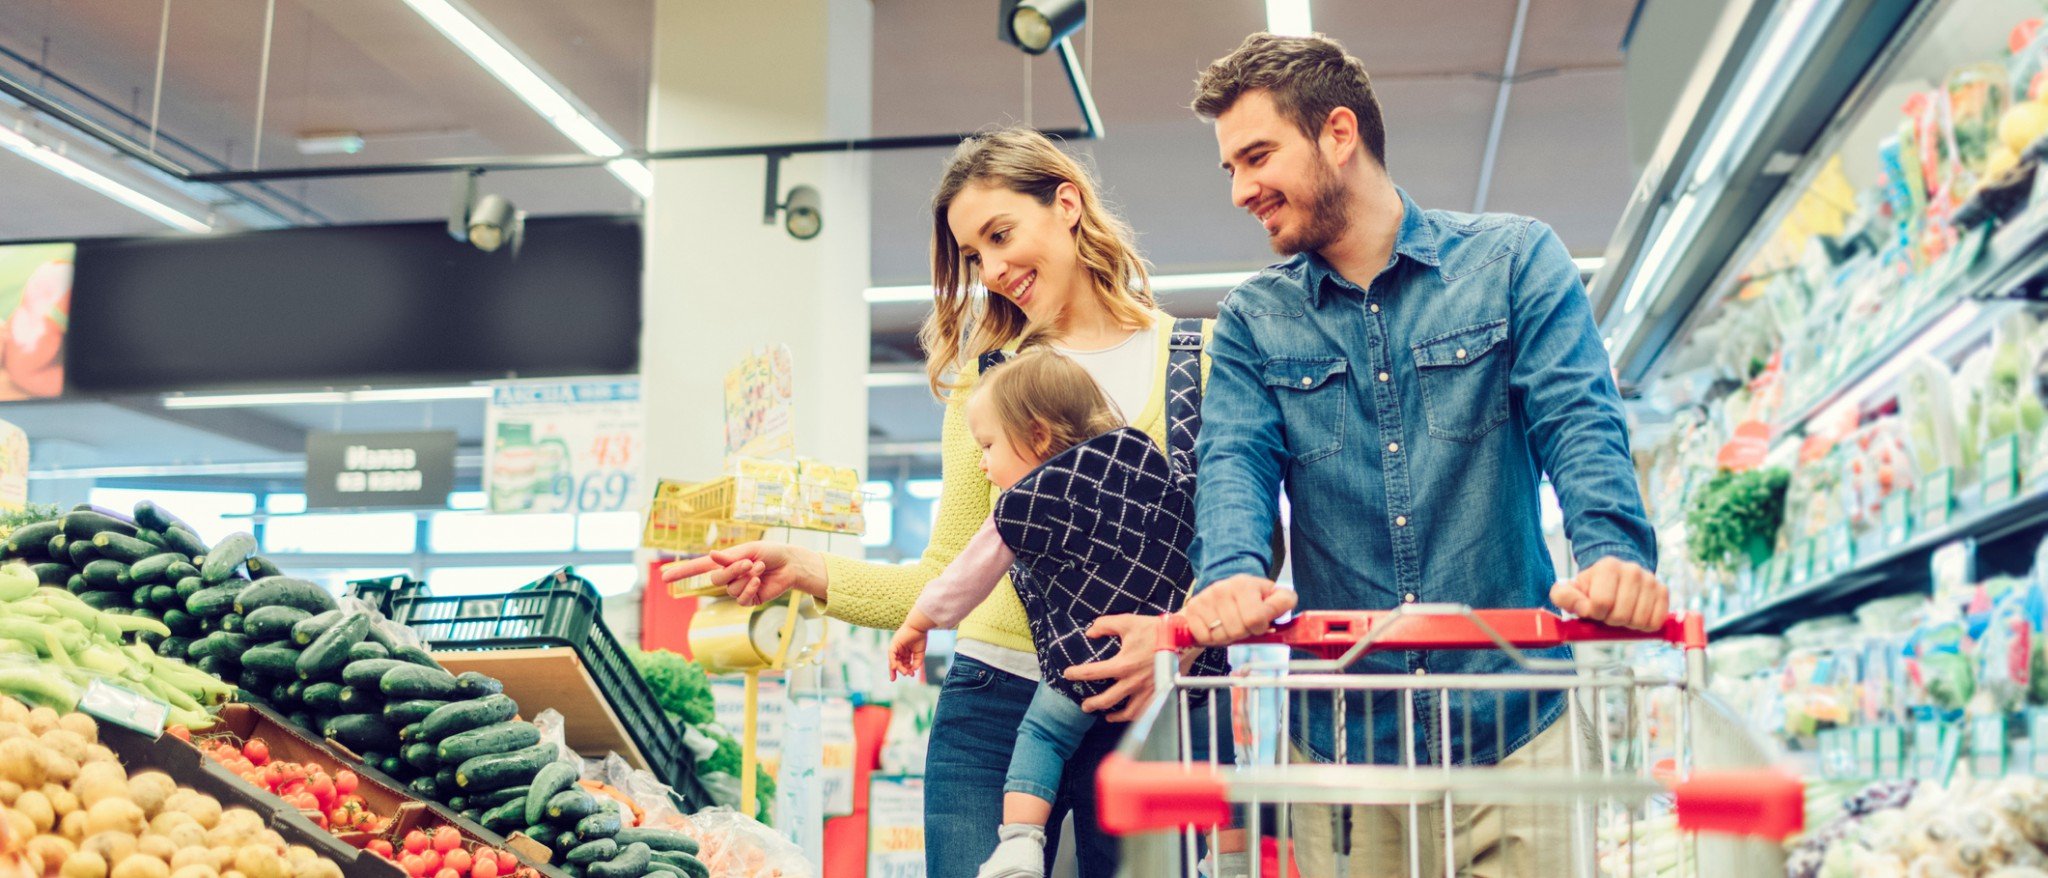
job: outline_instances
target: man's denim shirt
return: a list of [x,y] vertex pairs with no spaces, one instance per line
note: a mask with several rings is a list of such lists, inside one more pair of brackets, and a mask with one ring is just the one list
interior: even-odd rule
[[[1618,393],[1575,263],[1550,228],[1526,217],[1423,211],[1402,191],[1403,217],[1391,260],[1367,290],[1350,283],[1316,254],[1301,254],[1244,282],[1225,297],[1215,329],[1198,451],[1198,588],[1235,574],[1266,575],[1281,484],[1291,504],[1291,562],[1301,610],[1390,609],[1407,602],[1452,602],[1483,608],[1543,608],[1556,577],[1540,528],[1539,478],[1547,472],[1563,509],[1565,528],[1580,566],[1611,556],[1655,570],[1655,540],[1643,510]],[[1404,730],[1401,692],[1381,690],[1370,700],[1354,695],[1344,717],[1346,762],[1399,763],[1405,740],[1419,762],[1494,763],[1544,729],[1564,710],[1562,696],[1510,691],[1416,691],[1413,728]],[[1501,652],[1382,653],[1363,658],[1353,672],[1412,675],[1508,672],[1518,667]],[[1294,697],[1294,739],[1325,761],[1336,755],[1332,696]],[[1535,655],[1570,656],[1563,648]]]

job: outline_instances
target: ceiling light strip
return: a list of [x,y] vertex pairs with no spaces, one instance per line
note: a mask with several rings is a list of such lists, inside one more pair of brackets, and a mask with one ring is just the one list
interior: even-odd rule
[[[1155,293],[1164,293],[1231,289],[1255,275],[1257,271],[1244,271],[1155,275],[1150,277],[1151,286]],[[864,292],[864,299],[871,304],[929,303],[936,293],[929,285],[913,284],[909,285],[868,287]]]
[[[482,18],[455,0],[403,0],[412,9],[514,93],[582,151],[593,156],[609,156],[623,154],[624,148],[571,93],[515,49],[511,43],[488,27]],[[623,159],[606,165],[608,171],[643,198],[650,197],[654,189],[651,173],[644,162]]]
[[1266,0],[1267,24],[1266,31],[1279,36],[1304,37],[1314,35],[1309,0]]
[[197,233],[212,232],[211,225],[94,170],[7,127],[0,125],[0,146],[47,169],[94,190],[126,206],[174,228]]
[[161,400],[165,409],[206,409],[275,406],[395,402],[424,402],[489,399],[493,389],[487,385],[464,385],[462,386],[366,389],[339,391],[270,392],[256,393],[181,395],[166,396]]

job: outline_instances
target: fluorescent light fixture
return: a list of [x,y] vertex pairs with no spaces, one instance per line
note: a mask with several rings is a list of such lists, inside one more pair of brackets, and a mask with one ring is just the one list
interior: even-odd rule
[[[413,10],[455,44],[584,152],[594,156],[611,156],[623,153],[625,148],[584,111],[577,100],[482,23],[481,18],[453,0],[403,0]],[[642,161],[622,160],[606,164],[613,175],[643,198],[652,196],[652,176]]]
[[1701,202],[1695,194],[1687,193],[1679,198],[1666,214],[1654,240],[1637,265],[1628,295],[1623,305],[1623,314],[1633,313],[1651,290],[1659,286],[1668,277],[1670,265],[1666,264],[1666,258],[1671,255],[1681,236],[1689,234],[1693,217]]
[[[1230,289],[1255,275],[1255,269],[1243,271],[1154,275],[1150,279],[1154,293],[1163,293]],[[934,299],[934,290],[926,284],[870,287],[864,291],[864,299],[871,304],[927,303]]]
[[162,404],[166,409],[212,409],[269,406],[312,405],[387,402],[418,402],[489,399],[493,390],[486,384],[461,386],[260,393],[183,395],[163,397]]
[[1843,406],[1859,406],[1877,392],[1889,386],[1922,356],[1933,352],[1976,321],[1984,306],[1981,302],[1966,299],[1958,302],[1954,308],[1926,329],[1908,345],[1885,360],[1884,364],[1864,377],[1840,396],[1830,410]]
[[888,370],[868,372],[865,378],[866,387],[873,388],[927,387],[929,383],[925,371]]
[[356,403],[379,402],[440,401],[491,398],[493,390],[489,385],[469,385],[465,386],[374,389],[347,391],[348,402]]
[[1267,31],[1278,36],[1306,37],[1314,34],[1309,0],[1266,0],[1267,22]]
[[359,132],[351,131],[304,133],[297,138],[297,148],[300,153],[306,155],[352,155],[360,152],[365,147],[365,140]]
[[0,146],[65,177],[172,227],[195,233],[212,232],[211,225],[94,170],[7,127],[0,125]]
[[1703,183],[1715,174],[1734,149],[1739,134],[1753,134],[1756,125],[1754,109],[1769,104],[1763,91],[1774,84],[1782,85],[1780,74],[1791,57],[1794,44],[1804,36],[1809,44],[1819,33],[1807,34],[1808,25],[1822,5],[1822,0],[1794,0],[1785,9],[1764,43],[1757,51],[1733,98],[1726,103],[1711,137],[1696,159],[1692,176],[1695,186]]
[[1577,257],[1572,260],[1582,274],[1592,274],[1596,273],[1605,267],[1606,263],[1605,257]]

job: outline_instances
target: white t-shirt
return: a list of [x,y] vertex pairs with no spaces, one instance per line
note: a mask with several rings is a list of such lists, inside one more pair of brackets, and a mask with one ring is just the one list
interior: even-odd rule
[[[1127,423],[1143,415],[1153,401],[1161,332],[1170,332],[1172,324],[1163,322],[1153,328],[1134,331],[1124,340],[1106,348],[1089,352],[1057,347],[1053,349],[1078,363],[1091,375]],[[979,640],[960,639],[955,654],[969,657],[1007,673],[1034,680],[1039,678],[1039,667],[1035,653],[1012,649]]]

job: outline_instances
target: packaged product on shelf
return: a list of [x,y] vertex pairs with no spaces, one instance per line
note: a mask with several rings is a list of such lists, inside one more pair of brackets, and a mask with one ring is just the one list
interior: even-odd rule
[[1987,716],[2008,713],[2026,704],[2031,687],[2031,675],[2037,654],[2033,634],[2041,628],[2041,593],[2038,586],[2029,582],[2006,591],[1994,604],[1982,633],[1975,638],[1975,649],[1978,660],[1978,696],[1984,702],[1974,706],[1974,715]]
[[684,832],[700,840],[699,858],[713,875],[735,878],[808,878],[816,873],[799,848],[774,830],[739,812],[723,807],[708,809],[682,819]]

